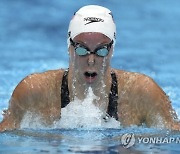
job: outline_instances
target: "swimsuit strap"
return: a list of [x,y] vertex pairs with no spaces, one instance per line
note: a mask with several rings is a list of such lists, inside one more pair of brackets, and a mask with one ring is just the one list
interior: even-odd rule
[[[107,112],[107,114],[111,117],[116,118],[114,119],[118,120],[117,109],[118,92],[117,80],[116,75],[113,71],[111,74],[112,80],[111,90],[109,96],[109,102]],[[64,73],[62,80],[61,91],[61,108],[63,108],[67,106],[70,102],[69,94],[68,83],[68,71],[67,69]]]
[[116,118],[114,119],[118,120],[117,109],[117,107],[118,103],[117,105],[118,95],[118,85],[116,75],[114,72],[111,72],[112,81],[111,90],[109,96],[109,102],[107,112],[107,114],[111,117]]
[[70,102],[69,94],[68,83],[68,77],[67,79],[68,75],[68,71],[67,69],[64,73],[62,80],[61,91],[61,108],[63,108],[67,106]]

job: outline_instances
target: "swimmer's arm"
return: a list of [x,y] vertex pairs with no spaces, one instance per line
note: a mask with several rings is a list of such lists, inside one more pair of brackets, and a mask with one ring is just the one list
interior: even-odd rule
[[168,96],[165,93],[151,78],[147,77],[145,78],[147,79],[142,80],[146,86],[144,86],[143,90],[145,95],[143,103],[144,103],[144,108],[146,112],[146,116],[145,121],[146,125],[150,127],[164,128],[176,130],[180,130],[180,123],[178,122],[177,121],[177,116],[175,112],[172,108],[172,106]]
[[6,130],[10,130],[14,129],[19,128],[22,120],[24,116],[27,112],[31,112],[41,116],[44,120],[44,124],[50,125],[56,120],[60,118],[61,107],[60,88],[59,88],[61,83],[60,83],[63,76],[64,70],[51,70],[53,71],[48,71],[43,73],[31,74],[21,81],[15,89],[13,93],[9,103],[9,107],[5,115],[3,120],[0,124],[0,131]]
[[[31,100],[32,93],[30,89],[30,81],[28,78],[30,77],[27,77],[21,81],[17,86],[14,91],[9,102],[9,107],[7,111],[5,111],[4,117],[2,122],[0,124],[0,131],[11,130],[15,129],[20,128],[20,124],[22,119],[24,115],[28,109],[29,103],[30,105],[32,98]],[[34,90],[35,92],[35,89]]]
[[18,104],[20,104],[12,98],[11,99],[9,102],[10,106],[9,106],[8,110],[4,111],[3,117],[4,115],[2,122],[0,124],[0,132],[2,131],[9,130],[13,130],[20,127],[20,122],[22,118],[24,113],[23,109],[21,109],[21,106],[20,108]]

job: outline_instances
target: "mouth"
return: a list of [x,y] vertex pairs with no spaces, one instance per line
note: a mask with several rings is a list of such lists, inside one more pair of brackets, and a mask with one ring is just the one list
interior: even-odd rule
[[97,74],[96,72],[85,72],[84,75],[87,82],[90,83],[94,82],[95,78],[96,80]]

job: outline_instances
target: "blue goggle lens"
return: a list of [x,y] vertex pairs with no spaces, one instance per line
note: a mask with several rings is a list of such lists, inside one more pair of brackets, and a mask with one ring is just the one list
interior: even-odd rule
[[100,50],[99,48],[96,52],[97,55],[100,56],[104,57],[108,55],[109,52],[107,48],[101,48]]
[[75,50],[76,53],[80,56],[84,56],[88,54],[88,53],[87,49],[86,49],[82,47],[77,47]]

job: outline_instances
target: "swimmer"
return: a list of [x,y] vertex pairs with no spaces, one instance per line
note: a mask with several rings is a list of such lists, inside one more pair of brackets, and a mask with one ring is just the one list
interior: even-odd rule
[[143,74],[124,71],[111,68],[110,63],[116,41],[116,28],[111,11],[109,9],[95,5],[89,5],[81,8],[75,13],[69,25],[67,44],[68,42],[69,64],[69,68],[66,70],[62,69],[56,70],[52,70],[42,73],[38,73],[30,75],[23,79],[16,87],[9,102],[9,108],[4,113],[4,118],[0,125],[0,131],[19,129],[20,125],[25,114],[29,112],[39,115],[41,115],[44,125],[48,126],[53,124],[53,122],[59,120],[61,117],[61,109],[64,108],[76,98],[83,101],[86,97],[89,87],[91,87],[92,91],[99,99],[94,100],[93,103],[103,111],[105,111],[106,118],[108,117],[112,117],[119,121],[124,128],[133,125],[141,126],[145,124],[147,127],[166,128],[164,129],[180,130],[180,125],[178,122],[176,113],[172,108],[170,100],[163,90],[149,77]]

